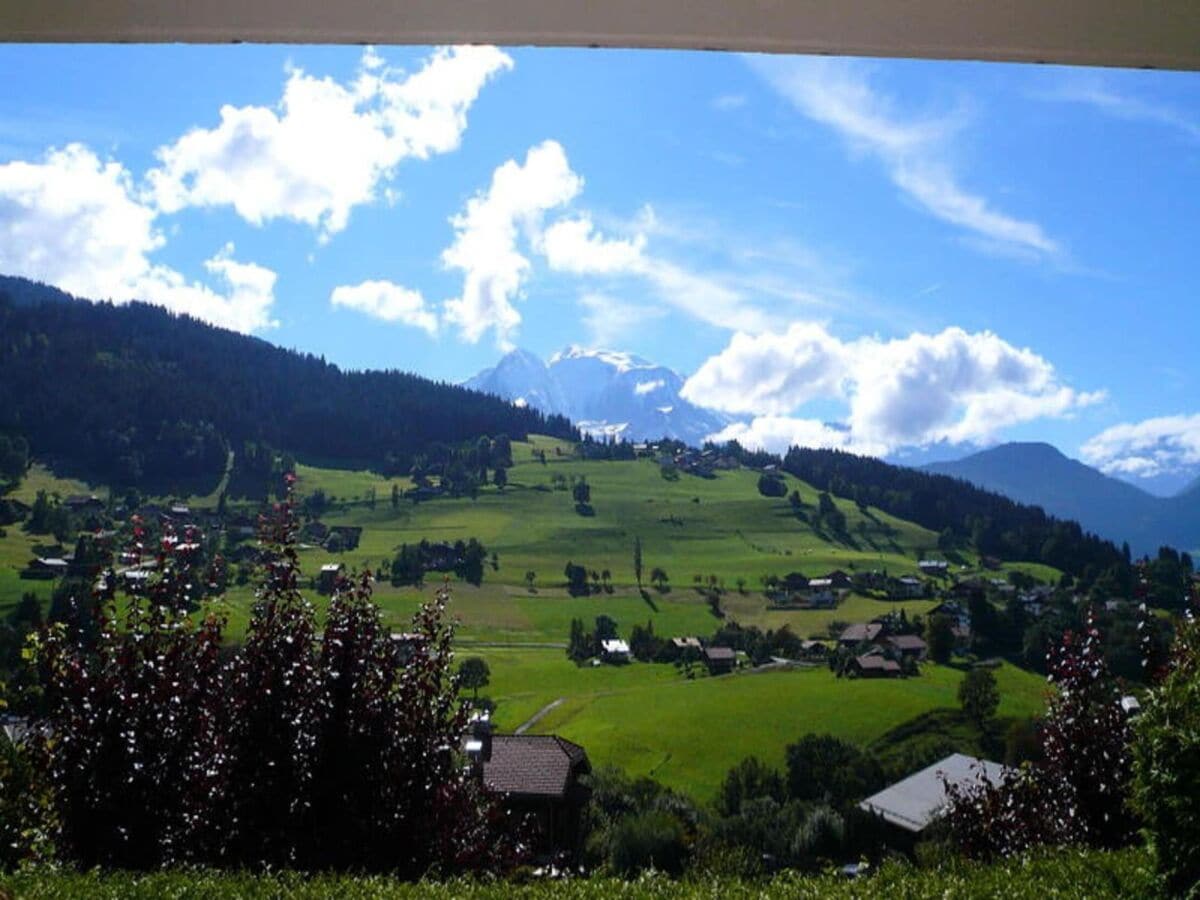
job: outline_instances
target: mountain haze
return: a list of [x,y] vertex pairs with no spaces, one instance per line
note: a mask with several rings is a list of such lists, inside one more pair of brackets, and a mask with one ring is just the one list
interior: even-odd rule
[[589,350],[572,346],[551,356],[548,363],[529,351],[518,349],[507,354],[494,367],[483,370],[463,385],[521,405],[531,406],[546,414],[559,414],[572,420],[583,430],[596,435],[611,435],[636,440],[670,437],[698,446],[709,435],[723,428],[731,420],[715,411],[696,406],[678,395],[685,381],[678,373],[631,354],[605,350]]
[[1153,553],[1162,543],[1189,549],[1200,545],[1200,512],[1195,501],[1200,500],[1200,484],[1170,499],[1154,496],[1122,480],[1108,476],[1065,455],[1049,444],[1034,442],[1002,444],[955,461],[934,463],[920,467],[925,471],[952,476],[1005,495],[1019,502],[1038,505],[1055,516],[1075,520],[1088,529],[1115,542],[1128,541],[1135,553]]

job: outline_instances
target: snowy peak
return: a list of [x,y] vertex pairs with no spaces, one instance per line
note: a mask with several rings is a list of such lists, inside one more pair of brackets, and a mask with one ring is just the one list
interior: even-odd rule
[[622,372],[638,368],[654,368],[653,364],[635,355],[624,352],[600,349],[587,349],[574,345],[570,345],[564,349],[553,354],[548,361],[551,367],[563,361],[591,359],[597,361]]
[[465,386],[535,407],[544,412],[567,416],[588,433],[638,440],[668,437],[699,445],[709,435],[729,424],[728,416],[692,404],[678,396],[684,380],[677,372],[626,352],[570,346],[552,355],[547,363],[528,351],[516,350],[466,382]]

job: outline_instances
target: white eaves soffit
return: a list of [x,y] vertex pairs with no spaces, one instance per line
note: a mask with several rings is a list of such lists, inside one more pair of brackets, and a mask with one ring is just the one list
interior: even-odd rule
[[506,45],[647,47],[1035,62],[1106,66],[1200,69],[1200,0],[793,0],[335,0],[0,0],[0,42],[227,42],[412,44],[491,43]]

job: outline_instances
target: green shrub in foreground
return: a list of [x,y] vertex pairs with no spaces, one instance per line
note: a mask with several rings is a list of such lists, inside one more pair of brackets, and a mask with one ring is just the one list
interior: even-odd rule
[[1133,805],[1141,816],[1159,868],[1174,893],[1190,896],[1200,895],[1200,623],[1192,621],[1180,626],[1175,649],[1175,663],[1161,685],[1150,692],[1136,726],[1137,739],[1134,743]]
[[756,898],[902,898],[951,898],[1002,897],[1017,900],[1045,900],[1050,897],[1089,898],[1152,898],[1166,896],[1148,853],[1142,849],[1112,852],[1069,851],[993,864],[954,863],[932,871],[895,863],[884,866],[872,877],[851,881],[832,874],[809,876],[787,874],[768,881],[705,877],[677,882],[663,875],[647,875],[630,882],[605,878],[513,884],[505,881],[459,881],[407,883],[384,877],[305,877],[292,873],[261,875],[174,870],[150,875],[77,873],[32,869],[0,877],[0,896],[36,900],[155,900],[165,897],[181,900],[284,898],[302,900],[336,897],[348,900],[407,900],[413,898],[468,900],[505,900],[510,897],[551,900],[617,900],[624,898],[718,898],[733,900]]

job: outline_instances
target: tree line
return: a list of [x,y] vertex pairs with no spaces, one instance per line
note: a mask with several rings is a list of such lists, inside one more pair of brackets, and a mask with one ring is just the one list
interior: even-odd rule
[[348,466],[368,466],[388,474],[408,471],[414,459],[436,441],[455,445],[483,434],[505,434],[518,441],[535,432],[573,440],[579,435],[567,419],[507,403],[494,397],[399,371],[345,371],[317,356],[284,349],[145,304],[54,302],[62,293],[30,282],[6,278],[0,285],[0,435],[6,435],[5,467],[28,454],[64,464],[94,479],[125,485],[146,485],[183,478],[219,476],[230,451],[251,441]]

